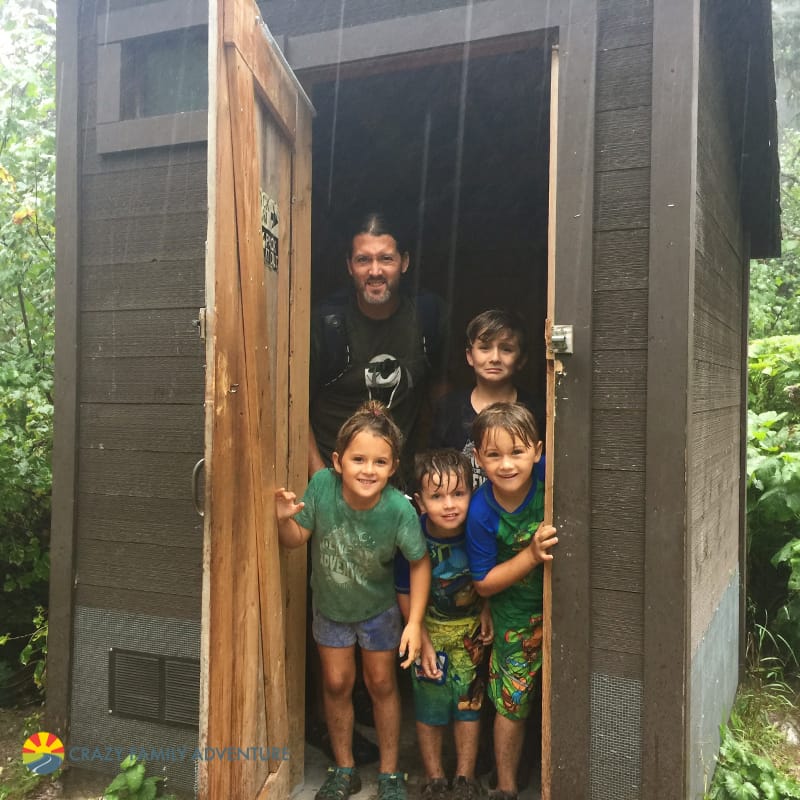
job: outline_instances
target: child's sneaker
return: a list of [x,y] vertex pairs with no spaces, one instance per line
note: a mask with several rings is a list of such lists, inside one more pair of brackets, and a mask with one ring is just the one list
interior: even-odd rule
[[328,770],[326,779],[315,795],[315,800],[346,800],[350,795],[358,793],[362,788],[360,776],[356,768],[335,767],[331,766]]
[[421,790],[420,795],[421,800],[444,800],[447,796],[449,788],[448,783],[446,778],[441,777],[439,778],[434,778],[424,784]]
[[380,773],[378,776],[378,789],[377,800],[407,800],[407,792],[405,783],[406,775],[403,773]]
[[453,784],[452,800],[477,800],[480,796],[480,788],[476,781],[469,779],[463,775],[455,777]]

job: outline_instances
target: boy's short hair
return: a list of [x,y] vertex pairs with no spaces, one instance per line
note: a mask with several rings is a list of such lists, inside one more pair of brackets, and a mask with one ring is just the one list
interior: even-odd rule
[[438,486],[442,486],[447,475],[455,474],[467,489],[471,490],[473,478],[471,462],[465,454],[454,449],[444,448],[425,451],[415,456],[414,471],[415,486],[421,492],[423,479],[435,480]]
[[471,348],[477,341],[490,342],[503,333],[509,333],[516,338],[520,351],[521,356],[527,355],[527,336],[525,326],[522,317],[515,312],[501,309],[490,309],[480,313],[469,322],[466,329],[467,348]]
[[527,407],[519,403],[498,402],[489,405],[480,412],[472,423],[471,437],[477,450],[483,450],[486,434],[493,429],[502,429],[514,439],[522,441],[526,446],[531,447],[541,441],[536,422],[534,416]]

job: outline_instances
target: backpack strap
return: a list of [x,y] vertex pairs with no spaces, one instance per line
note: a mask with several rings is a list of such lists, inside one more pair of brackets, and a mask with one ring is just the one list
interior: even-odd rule
[[350,296],[349,290],[340,290],[329,297],[319,308],[319,313],[321,320],[320,363],[324,371],[320,383],[323,388],[339,380],[351,364],[351,358],[350,347],[346,324],[345,315]]

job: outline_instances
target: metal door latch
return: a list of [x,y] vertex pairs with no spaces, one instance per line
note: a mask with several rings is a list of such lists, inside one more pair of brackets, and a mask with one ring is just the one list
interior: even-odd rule
[[197,328],[200,339],[204,341],[206,337],[206,308],[200,308],[198,314],[198,318],[193,321],[193,326]]
[[552,351],[556,353],[569,354],[573,353],[573,325],[552,325],[550,345]]

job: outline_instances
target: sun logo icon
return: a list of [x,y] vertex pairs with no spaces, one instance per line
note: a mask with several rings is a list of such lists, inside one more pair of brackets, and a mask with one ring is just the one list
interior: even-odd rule
[[58,737],[48,732],[40,731],[29,737],[25,742],[22,748],[22,760],[27,769],[38,775],[47,775],[53,773],[61,766],[64,759],[64,745]]

